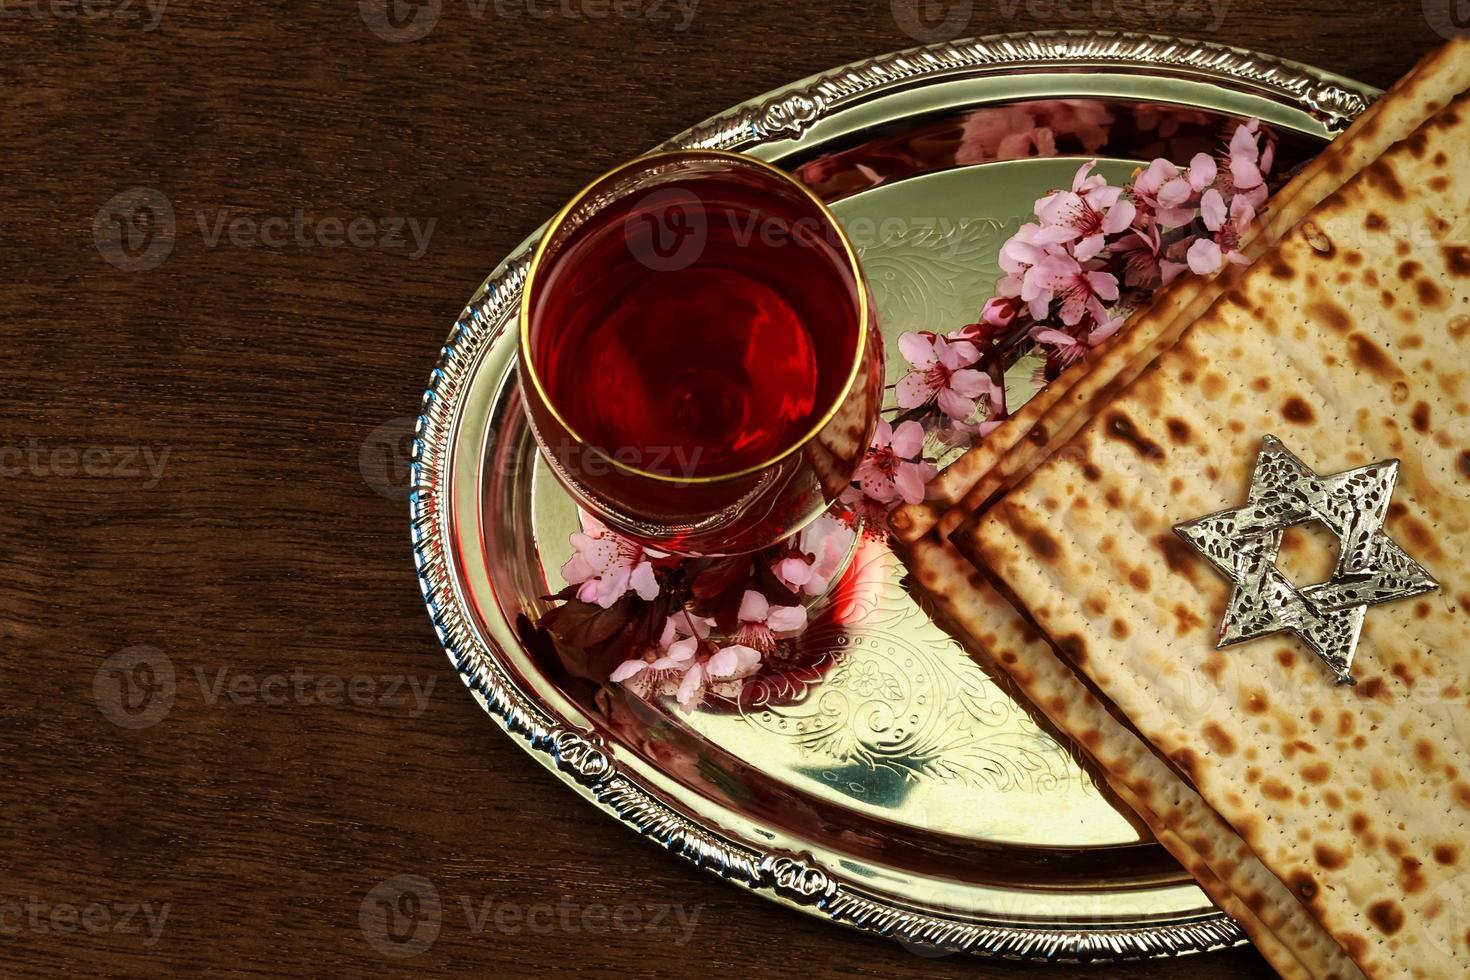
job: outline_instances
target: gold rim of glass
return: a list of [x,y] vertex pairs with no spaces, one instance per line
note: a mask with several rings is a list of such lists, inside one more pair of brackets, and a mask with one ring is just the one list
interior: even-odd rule
[[[529,264],[519,306],[519,326],[520,362],[539,400],[564,431],[585,448],[622,472],[663,482],[679,484],[712,484],[740,479],[771,468],[806,446],[835,418],[851,392],[860,373],[871,326],[871,313],[867,287],[855,248],[836,217],[819,197],[791,174],[767,162],[745,154],[715,149],[689,149],[648,153],[613,168],[587,184],[552,218],[536,245]],[[701,158],[737,162],[772,175],[808,199],[825,222],[833,229],[847,262],[857,296],[857,335],[852,361],[847,376],[825,413],[809,430],[774,457],[738,471],[710,476],[676,476],[643,470],[621,462],[591,444],[567,422],[549,396],[538,373],[530,343],[531,307],[537,284],[537,275],[550,244],[570,214],[596,189],[625,172],[676,160]]]

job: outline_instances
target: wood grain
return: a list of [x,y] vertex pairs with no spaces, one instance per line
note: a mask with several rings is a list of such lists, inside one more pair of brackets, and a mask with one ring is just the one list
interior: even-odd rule
[[[439,1],[435,25],[415,42],[388,43],[367,27],[375,3],[168,5],[157,19],[141,0],[5,2],[0,11],[0,492],[0,759],[0,970],[7,974],[209,972],[279,975],[570,971],[580,976],[721,974],[998,977],[1049,972],[957,958],[925,959],[764,903],[686,866],[584,806],[492,726],[459,685],[428,625],[409,559],[401,437],[450,322],[490,267],[593,174],[736,102],[818,70],[910,44],[888,4],[699,2],[690,21],[595,16],[630,4]],[[974,3],[965,34],[1053,27],[1148,29],[1251,45],[1385,86],[1438,40],[1418,1],[1366,6],[1342,0],[1195,2]],[[442,928],[426,951],[401,962],[378,953],[359,926],[363,899],[378,882],[401,874],[425,877],[440,895]],[[164,195],[176,216],[172,247],[151,269],[106,246],[113,196],[140,186]],[[176,673],[172,708],[147,728],[110,722],[120,653],[133,649]],[[1263,975],[1262,961],[1247,951],[1147,967],[1148,976],[1206,979]],[[382,240],[399,217],[432,228],[424,248]],[[387,678],[414,682],[427,700],[387,696]],[[694,927],[652,919],[677,904]],[[1126,967],[1084,971],[1095,977],[1139,975]],[[167,915],[153,936],[140,908]],[[333,244],[357,218],[356,244]],[[597,916],[623,907],[622,929]]]

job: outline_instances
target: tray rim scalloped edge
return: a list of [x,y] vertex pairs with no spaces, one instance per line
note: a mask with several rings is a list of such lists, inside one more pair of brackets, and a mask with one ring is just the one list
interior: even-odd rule
[[[499,336],[519,299],[529,249],[537,230],[488,276],[451,330],[425,392],[414,435],[409,494],[413,548],[418,580],[436,633],[456,671],[486,712],[536,759],[600,809],[693,864],[773,900],[870,933],[938,949],[1017,960],[1084,962],[1170,957],[1246,944],[1241,927],[1223,913],[1127,928],[1033,927],[1018,923],[979,923],[911,907],[875,894],[817,864],[809,855],[756,849],[712,831],[664,803],[620,769],[598,736],[563,724],[521,693],[471,624],[457,589],[446,543],[448,512],[441,501],[452,444],[457,402],[483,353]],[[1318,69],[1227,45],[1144,34],[1076,31],[1040,31],[960,40],[894,52],[817,75],[733,108],[691,128],[660,146],[740,149],[780,139],[798,139],[811,123],[858,100],[897,85],[958,72],[1112,67],[1192,72],[1293,98],[1331,131],[1341,129],[1379,93],[1373,89]]]

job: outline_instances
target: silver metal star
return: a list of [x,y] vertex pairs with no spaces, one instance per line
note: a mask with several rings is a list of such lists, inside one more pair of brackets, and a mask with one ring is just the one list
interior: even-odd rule
[[[1389,460],[1330,476],[1320,476],[1308,468],[1274,436],[1266,436],[1258,457],[1246,505],[1181,524],[1174,529],[1234,585],[1220,633],[1220,648],[1284,631],[1294,632],[1332,669],[1339,683],[1354,684],[1350,670],[1368,606],[1423,594],[1438,589],[1440,584],[1382,530],[1397,480],[1399,460]],[[1298,590],[1276,567],[1285,529],[1318,520],[1338,537],[1341,551],[1333,574],[1329,581]]]

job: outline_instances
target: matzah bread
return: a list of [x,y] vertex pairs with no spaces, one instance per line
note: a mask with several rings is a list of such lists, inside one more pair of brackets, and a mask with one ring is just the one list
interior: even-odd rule
[[1349,980],[1363,975],[1285,887],[1251,852],[1239,836],[1133,732],[1112,716],[1037,630],[1003,599],[954,548],[929,536],[915,543],[904,558],[926,593],[939,605],[951,628],[983,666],[1006,673],[1032,705],[1081,747],[1101,770],[1113,791],[1147,824],[1159,842],[1193,875],[1211,899],[1243,926],[1260,952],[1283,977]]
[[[1048,461],[954,540],[1008,587],[1071,662],[1228,823],[1370,977],[1463,977],[1470,956],[1470,594],[1463,589],[1470,539],[1470,179],[1460,160],[1470,142],[1470,112],[1463,94],[1347,184],[1295,228],[1134,384]],[[1370,609],[1355,663],[1356,688],[1335,685],[1327,668],[1288,633],[1220,652],[1215,647],[1229,586],[1174,535],[1174,525],[1243,503],[1261,438],[1273,432],[1323,474],[1398,457],[1402,467],[1386,530],[1447,586],[1435,594]]]
[[[943,471],[929,486],[926,502],[900,507],[891,517],[895,532],[902,540],[913,541],[937,524],[945,536],[1062,444],[1120,388],[1126,385],[1239,278],[1233,267],[1216,278],[1184,277],[1165,290],[1105,347],[1062,373],[1012,417]],[[1264,220],[1241,250],[1252,259],[1259,257],[1311,209],[1391,145],[1405,136],[1470,84],[1470,39],[1459,38],[1431,53],[1270,200]]]

